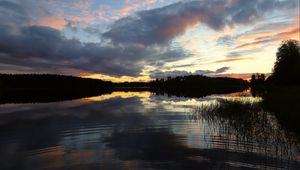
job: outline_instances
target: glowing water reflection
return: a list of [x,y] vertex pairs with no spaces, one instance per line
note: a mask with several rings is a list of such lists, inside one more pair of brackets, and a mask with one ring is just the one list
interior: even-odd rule
[[197,169],[256,168],[295,169],[299,168],[300,153],[299,148],[300,143],[296,134],[282,128],[277,118],[266,110],[260,105],[262,98],[252,97],[246,92],[223,95],[213,95],[200,98],[184,98],[162,95],[156,95],[150,92],[115,92],[99,96],[64,102],[40,104],[18,104],[0,105],[0,169],[148,169]]

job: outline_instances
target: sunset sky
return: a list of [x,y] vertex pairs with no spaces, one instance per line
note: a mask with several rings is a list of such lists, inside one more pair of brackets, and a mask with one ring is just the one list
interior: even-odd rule
[[156,78],[179,75],[198,74],[213,76],[249,77],[250,73],[270,73],[274,63],[277,49],[283,40],[292,39],[300,40],[299,0],[201,0],[197,1],[159,0],[25,0],[0,0],[0,73],[41,73],[62,74],[98,78],[116,81],[144,81]]

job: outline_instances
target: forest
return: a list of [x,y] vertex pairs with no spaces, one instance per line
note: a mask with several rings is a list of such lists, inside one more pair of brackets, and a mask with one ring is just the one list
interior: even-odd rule
[[97,79],[83,78],[71,76],[44,74],[0,74],[0,103],[11,102],[35,102],[40,101],[42,102],[66,100],[98,95],[112,92],[113,91],[150,91],[157,94],[164,94],[187,97],[197,97],[197,98],[212,94],[221,93],[227,93],[245,90],[250,86],[247,81],[240,79],[221,77],[209,77],[201,75],[179,76],[173,78],[169,77],[165,79],[158,79],[148,82],[132,82],[114,83],[110,81],[105,81]]

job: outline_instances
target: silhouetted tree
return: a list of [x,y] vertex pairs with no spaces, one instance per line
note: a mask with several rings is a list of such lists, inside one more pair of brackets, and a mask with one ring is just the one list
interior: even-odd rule
[[253,74],[251,77],[250,83],[252,84],[256,79],[256,74]]
[[300,48],[299,41],[293,40],[286,40],[288,41],[284,41],[278,49],[278,51],[276,54],[277,58],[273,69],[273,73],[270,79],[273,83],[278,84],[299,84],[300,80]]
[[265,80],[265,75],[263,74],[255,73],[257,74],[253,74],[251,77],[251,78],[250,82],[252,87],[256,87],[261,86],[264,84]]

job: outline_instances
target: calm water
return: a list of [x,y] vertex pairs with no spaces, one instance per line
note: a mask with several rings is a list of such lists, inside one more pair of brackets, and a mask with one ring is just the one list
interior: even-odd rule
[[[133,169],[258,169],[299,169],[300,154],[299,149],[300,143],[296,135],[283,129],[274,116],[255,105],[260,102],[260,98],[251,97],[247,92],[223,95],[213,95],[202,98],[193,99],[151,94],[150,92],[113,92],[112,94],[61,102],[28,104],[6,104],[0,105],[0,169]],[[222,100],[243,101],[247,110],[242,108],[232,110],[228,107],[220,104]]]

